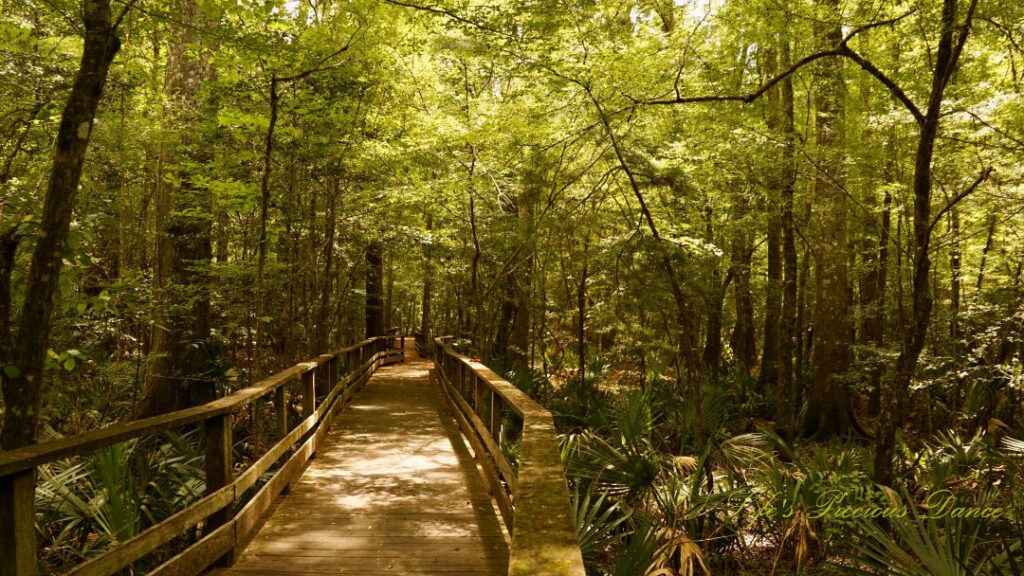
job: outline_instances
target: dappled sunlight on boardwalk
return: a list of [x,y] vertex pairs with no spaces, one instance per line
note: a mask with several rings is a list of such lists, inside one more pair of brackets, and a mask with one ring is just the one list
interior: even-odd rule
[[436,389],[427,381],[430,363],[410,353],[406,363],[381,368],[336,421],[327,441],[295,486],[280,502],[233,567],[219,574],[424,574],[465,575],[505,574],[508,560],[508,542],[475,465],[449,415],[444,411]]

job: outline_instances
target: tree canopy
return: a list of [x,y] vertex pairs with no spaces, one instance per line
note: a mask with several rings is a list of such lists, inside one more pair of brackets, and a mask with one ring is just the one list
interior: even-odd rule
[[[556,413],[588,567],[596,574],[685,574],[739,570],[879,568],[884,551],[906,559],[906,574],[1020,573],[1022,416],[1024,137],[1024,5],[1014,0],[589,0],[510,2],[487,0],[0,0],[0,346],[4,449],[208,402],[293,363],[393,327],[451,336]],[[810,514],[819,495],[831,489],[913,500],[937,488],[955,489],[962,501],[1014,510],[978,532],[953,527],[962,545],[949,573],[893,535],[932,525],[825,521]],[[768,517],[728,504],[738,497],[762,504],[776,493],[803,507],[795,517]],[[46,561],[56,570],[73,555],[53,518]],[[255,416],[244,432],[260,442]]]

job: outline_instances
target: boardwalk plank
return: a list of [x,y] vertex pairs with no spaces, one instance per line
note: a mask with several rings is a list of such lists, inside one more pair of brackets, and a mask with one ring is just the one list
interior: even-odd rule
[[508,540],[475,464],[436,390],[428,381],[429,363],[410,352],[405,363],[381,368],[335,422],[327,440],[300,479],[281,500],[231,568],[216,571],[220,575],[250,575],[357,574],[371,576],[387,574],[492,576],[507,573]]

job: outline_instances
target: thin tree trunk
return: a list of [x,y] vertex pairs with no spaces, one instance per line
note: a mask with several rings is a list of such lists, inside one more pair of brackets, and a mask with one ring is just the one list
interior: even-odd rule
[[317,333],[316,352],[321,353],[326,352],[330,338],[331,325],[329,311],[334,285],[334,248],[336,229],[336,208],[338,192],[338,181],[332,178],[329,184],[329,188],[325,218],[324,258],[325,262],[323,278],[321,282],[322,287],[320,297],[318,318],[316,319]]
[[372,240],[367,245],[365,253],[366,273],[365,290],[366,294],[365,309],[365,336],[369,338],[383,335],[385,331],[383,308],[383,249],[381,243],[376,240]]
[[[779,155],[779,166],[777,185],[780,206],[777,210],[781,258],[781,308],[777,326],[773,327],[766,314],[764,357],[762,365],[770,365],[762,370],[771,371],[771,352],[769,348],[769,335],[776,339],[776,353],[777,407],[776,412],[777,428],[782,436],[788,440],[794,431],[796,417],[793,364],[796,341],[797,283],[798,265],[796,252],[793,216],[793,200],[796,176],[794,148],[795,140],[793,88],[791,78],[785,78],[778,87],[769,92],[769,126],[782,142],[782,148]],[[779,43],[777,68],[789,69],[791,59],[790,42],[786,29]],[[778,281],[779,273],[772,274],[771,263],[769,259],[769,281]],[[770,384],[770,374],[765,377],[765,383]],[[773,51],[771,60],[775,60]]]
[[579,378],[581,383],[585,383],[586,365],[586,286],[588,279],[588,265],[589,237],[585,235],[583,243],[583,257],[582,268],[579,282],[577,286],[577,350],[578,356]]
[[91,0],[82,4],[85,35],[81,61],[59,124],[54,150],[54,156],[40,223],[40,231],[32,256],[18,331],[10,354],[3,354],[12,361],[2,373],[2,386],[6,405],[3,430],[0,436],[0,448],[7,450],[34,443],[36,439],[43,381],[43,371],[61,268],[76,195],[97,108],[102,96],[110,65],[121,46],[116,34],[116,23],[112,20],[109,0]]
[[[806,379],[807,365],[810,361],[813,340],[809,322],[807,316],[807,292],[812,258],[809,242],[804,238],[797,284],[797,306],[794,377],[796,405],[800,406],[804,401],[806,394]],[[809,225],[813,214],[813,206],[809,200],[805,200],[803,205],[805,231]]]
[[[422,314],[420,326],[420,330],[424,335],[429,336],[432,334],[432,305],[434,276],[432,255],[429,243],[424,248],[424,278],[422,298]],[[432,215],[428,214],[426,220],[426,229],[429,235],[432,229]],[[432,237],[430,242],[433,242]]]
[[[892,484],[895,449],[895,432],[903,424],[899,406],[900,399],[908,395],[919,357],[925,343],[933,304],[929,283],[931,263],[929,253],[931,226],[932,161],[941,115],[944,92],[952,77],[969,32],[977,0],[971,0],[963,25],[956,24],[957,0],[944,0],[939,41],[935,55],[931,89],[926,110],[921,118],[918,145],[915,157],[913,185],[914,205],[913,235],[912,310],[909,322],[904,321],[901,348],[890,380],[882,392],[882,417],[879,422],[874,463],[874,479],[876,483],[888,486]],[[974,186],[979,184],[990,175],[986,169],[979,177]]]
[[[877,266],[878,271],[877,278],[876,303],[875,313],[872,319],[874,323],[872,333],[875,337],[873,343],[876,348],[881,349],[885,344],[887,279],[888,275],[888,245],[890,240],[892,196],[890,191],[886,190],[883,201],[881,228],[878,247]],[[869,381],[871,388],[868,405],[868,413],[872,415],[878,415],[880,410],[882,365],[881,361],[872,367],[869,377]]]
[[985,272],[988,255],[992,247],[997,224],[997,219],[995,215],[990,215],[987,228],[986,241],[982,251],[975,285],[975,293],[974,302],[980,302],[985,278]]
[[735,320],[730,340],[730,345],[740,369],[748,376],[757,359],[756,342],[753,321],[753,305],[750,287],[751,264],[753,248],[753,238],[745,229],[745,220],[748,209],[748,201],[743,195],[736,203],[733,209],[733,232],[730,268],[733,274],[733,290],[735,313]]

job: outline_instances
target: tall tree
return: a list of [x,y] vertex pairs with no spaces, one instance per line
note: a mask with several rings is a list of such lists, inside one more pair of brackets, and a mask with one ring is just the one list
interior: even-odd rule
[[[880,419],[876,439],[874,466],[875,482],[884,485],[892,485],[896,431],[904,421],[899,409],[900,399],[908,393],[927,334],[931,318],[933,300],[930,288],[932,213],[932,173],[935,143],[938,136],[944,97],[961,57],[973,23],[977,0],[971,0],[962,21],[958,22],[959,0],[943,0],[937,46],[931,64],[931,87],[924,112],[911,103],[897,85],[890,86],[890,91],[898,92],[917,121],[919,128],[912,184],[913,198],[912,273],[911,310],[908,318],[902,318],[900,350],[888,382],[883,383],[881,406],[886,417]],[[986,168],[958,198],[971,194],[992,172]]]
[[174,35],[169,45],[164,86],[166,97],[166,120],[170,126],[168,143],[162,145],[160,165],[170,174],[158,174],[156,208],[156,255],[153,274],[154,305],[150,359],[145,392],[136,410],[137,417],[151,416],[210,401],[214,396],[214,385],[209,373],[211,351],[207,344],[210,328],[209,266],[212,256],[212,204],[209,191],[200,189],[195,184],[197,169],[206,159],[198,142],[200,114],[204,107],[200,99],[201,84],[213,75],[209,63],[210,47],[203,42],[203,11],[196,0],[175,0],[174,6],[181,19],[174,27]]
[[121,45],[116,30],[134,3],[127,3],[118,17],[113,17],[109,0],[90,0],[83,3],[84,41],[81,60],[59,124],[39,230],[26,283],[25,300],[22,308],[16,337],[1,335],[0,344],[11,349],[0,350],[0,357],[12,359],[2,370],[2,387],[6,404],[0,447],[7,450],[34,443],[38,430],[44,367],[60,273],[80,179],[97,109],[103,94],[111,64]]
[[[787,77],[768,92],[768,126],[779,141],[776,168],[770,181],[773,194],[769,203],[769,255],[768,290],[763,358],[766,383],[770,383],[774,371],[777,387],[776,414],[779,429],[786,437],[793,433],[796,415],[794,393],[794,355],[796,342],[797,266],[793,213],[793,196],[796,182],[794,108],[792,79]],[[791,48],[787,25],[783,24],[776,48],[770,49],[767,58],[767,71],[769,76],[775,76],[779,69],[788,69],[791,64]],[[781,270],[773,270],[772,260],[781,258]],[[773,246],[772,235],[777,235],[779,247]],[[779,307],[777,320],[772,309],[775,305]],[[777,288],[773,283],[782,283]],[[781,296],[781,302],[774,301]],[[770,344],[770,339],[777,343]]]
[[[852,423],[849,388],[843,380],[850,366],[847,261],[847,208],[845,184],[845,91],[842,58],[821,59],[815,66],[814,100],[816,152],[818,169],[814,182],[815,210],[815,253],[814,346],[813,381],[804,428],[804,434],[822,437],[849,433]],[[841,8],[839,0],[818,0],[816,5],[821,19],[815,22],[815,32],[821,51],[826,51],[843,42]]]

